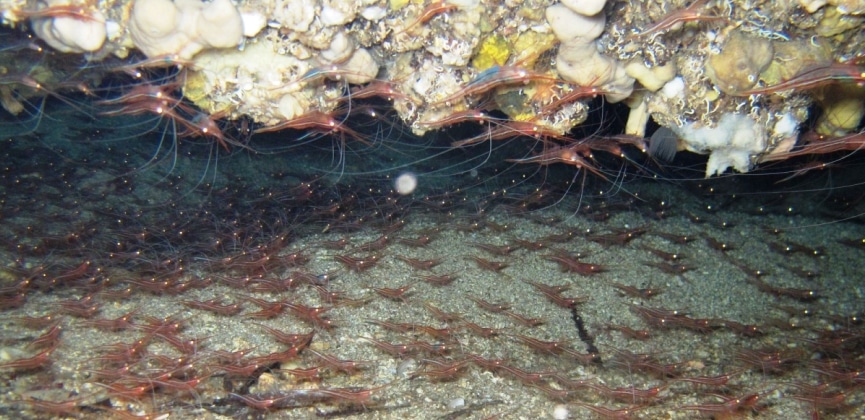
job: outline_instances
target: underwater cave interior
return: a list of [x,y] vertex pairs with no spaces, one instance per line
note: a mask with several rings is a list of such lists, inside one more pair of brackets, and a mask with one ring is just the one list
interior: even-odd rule
[[[862,155],[865,103],[861,2],[629,1],[506,2],[496,6],[470,0],[430,2],[398,0],[354,2],[149,0],[98,2],[0,0],[4,25],[0,30],[0,153],[4,157],[0,183],[0,416],[6,418],[584,418],[856,418],[865,416],[865,264],[865,180]],[[156,23],[145,12],[165,8],[167,30],[155,43]],[[766,17],[784,11],[797,19],[779,22]],[[171,15],[199,29],[169,26]],[[219,34],[203,31],[219,17]]]

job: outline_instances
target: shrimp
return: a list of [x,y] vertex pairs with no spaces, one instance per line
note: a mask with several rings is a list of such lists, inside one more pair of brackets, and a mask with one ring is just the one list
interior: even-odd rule
[[575,144],[567,147],[554,146],[549,148],[541,154],[521,159],[509,159],[508,162],[521,163],[537,163],[543,165],[548,165],[554,163],[564,163],[570,165],[575,166],[579,169],[584,169],[607,181],[609,179],[596,167],[580,156],[579,152],[584,152],[585,147],[579,144]]
[[439,14],[445,13],[458,9],[457,5],[449,3],[445,1],[439,1],[429,4],[416,20],[393,35],[396,36],[407,32],[417,25],[425,23],[432,19]]
[[675,29],[677,25],[687,22],[706,21],[713,21],[728,20],[722,16],[705,15],[703,10],[710,0],[697,0],[687,7],[670,13],[635,36],[639,38],[647,37],[652,38],[663,32]]
[[547,75],[530,71],[516,66],[502,66],[496,65],[481,72],[470,82],[463,88],[442,100],[433,103],[433,105],[450,104],[458,99],[487,92],[498,86],[525,84],[535,80],[556,81],[558,80]]
[[827,65],[811,66],[801,71],[794,76],[787,80],[776,84],[747,90],[733,94],[739,96],[747,96],[759,94],[771,94],[789,91],[797,91],[808,90],[838,82],[851,82],[860,84],[865,83],[865,66],[848,63],[834,63]]
[[31,10],[12,10],[10,14],[15,20],[34,19],[69,18],[84,21],[104,23],[104,16],[97,10],[88,10],[84,6],[68,4],[48,6]]
[[363,138],[361,134],[351,129],[334,119],[330,114],[320,111],[311,111],[292,119],[284,121],[276,125],[260,128],[253,131],[254,134],[280,131],[284,129],[307,130],[313,130],[329,134],[337,132],[348,135],[358,141],[368,146],[373,146],[370,142]]

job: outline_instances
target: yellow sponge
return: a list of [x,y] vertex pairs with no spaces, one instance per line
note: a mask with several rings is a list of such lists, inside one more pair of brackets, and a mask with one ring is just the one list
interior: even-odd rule
[[477,55],[472,59],[472,64],[475,69],[482,71],[497,65],[504,65],[510,56],[511,52],[511,48],[510,44],[504,37],[496,35],[492,35],[483,40]]

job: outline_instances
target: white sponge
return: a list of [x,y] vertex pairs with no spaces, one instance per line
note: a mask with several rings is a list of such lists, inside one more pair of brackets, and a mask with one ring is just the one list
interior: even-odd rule
[[147,56],[151,57],[171,54],[180,50],[184,44],[189,42],[188,37],[179,36],[179,30],[181,18],[181,11],[169,0],[137,0],[133,6],[129,22],[129,28],[131,37],[135,46]]
[[587,45],[573,44],[564,44],[560,46],[556,62],[556,68],[561,78],[581,86],[602,86],[612,81],[615,73],[616,63],[612,58],[599,54],[595,48],[594,42]]
[[595,40],[602,34],[605,26],[605,16],[602,12],[590,17],[580,14],[561,4],[556,4],[548,7],[545,12],[546,18],[556,37],[561,43],[556,60],[556,69],[562,79],[583,86],[598,86],[609,92],[605,96],[609,102],[618,102],[630,96],[633,90],[634,79],[625,72],[624,66],[612,58],[600,54]]
[[[243,21],[240,13],[230,0],[215,0],[200,9],[195,29],[196,37],[196,41],[208,47],[215,48],[230,48],[239,45],[243,37]],[[195,10],[190,7],[190,11]]]
[[575,42],[587,43],[593,41],[601,35],[604,29],[606,20],[604,14],[599,14],[592,16],[587,16],[576,13],[570,9],[561,4],[557,4],[548,7],[545,13],[546,19],[558,40],[564,44],[569,44]]
[[243,20],[240,13],[230,0],[215,0],[209,3],[204,3],[198,0],[137,0],[132,9],[129,24],[130,34],[136,47],[149,57],[173,55],[181,59],[190,59],[204,48],[229,48],[239,45],[243,38],[244,30]]
[[32,29],[36,35],[54,49],[63,52],[79,53],[96,51],[101,48],[106,38],[106,25],[104,15],[96,9],[90,15],[92,19],[85,19],[69,16],[59,16],[51,18],[34,18],[31,22]]
[[561,4],[563,4],[573,11],[583,15],[590,16],[595,15],[601,12],[607,0],[562,0]]
[[766,132],[762,125],[747,115],[728,113],[722,116],[715,127],[707,127],[693,121],[681,127],[671,127],[684,142],[688,150],[699,153],[710,153],[705,175],[707,177],[722,173],[731,167],[740,172],[750,171],[752,155],[764,152],[766,145]]
[[641,85],[650,91],[655,92],[664,87],[664,85],[675,77],[677,73],[677,67],[674,61],[670,61],[664,65],[648,67],[642,59],[633,59],[625,64],[625,70],[629,76],[634,78],[641,83]]

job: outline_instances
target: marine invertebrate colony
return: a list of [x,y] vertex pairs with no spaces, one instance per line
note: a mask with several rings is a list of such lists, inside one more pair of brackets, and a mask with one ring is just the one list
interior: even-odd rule
[[[502,110],[515,120],[529,121],[562,134],[584,121],[590,108],[585,98],[557,101],[571,90],[595,87],[610,102],[624,101],[633,109],[627,134],[643,136],[648,119],[673,129],[690,125],[714,127],[724,118],[750,118],[764,135],[740,150],[747,157],[706,171],[707,175],[723,172],[728,166],[746,172],[766,154],[781,155],[795,144],[796,126],[808,118],[807,106],[816,99],[828,116],[819,134],[838,136],[857,129],[863,110],[821,89],[795,88],[791,91],[739,94],[794,78],[796,74],[781,74],[769,63],[795,61],[796,44],[818,45],[820,51],[797,63],[798,69],[850,61],[863,54],[861,35],[851,23],[862,18],[853,6],[818,3],[764,2],[744,4],[709,1],[648,3],[631,1],[568,1],[557,5],[545,2],[492,6],[471,0],[444,2],[311,2],[290,0],[261,2],[139,0],[105,3],[80,0],[0,1],[4,23],[34,30],[36,36],[58,51],[86,55],[95,61],[141,53],[168,66],[181,65],[188,70],[180,82],[185,96],[205,112],[227,119],[247,118],[266,127],[278,125],[312,112],[334,112],[348,84],[389,83],[393,108],[415,133],[423,133],[458,112],[477,107]],[[464,95],[460,92],[495,65],[546,75],[491,84],[482,94]],[[679,148],[711,154],[715,146],[703,139],[681,138]],[[658,92],[662,84],[683,79],[686,87],[672,97]],[[860,72],[830,83],[862,83]],[[783,21],[769,17],[802,13],[802,19]],[[770,130],[783,118],[794,130]],[[6,82],[8,89],[24,89],[20,79]],[[783,95],[786,101],[774,101],[773,95]]]

